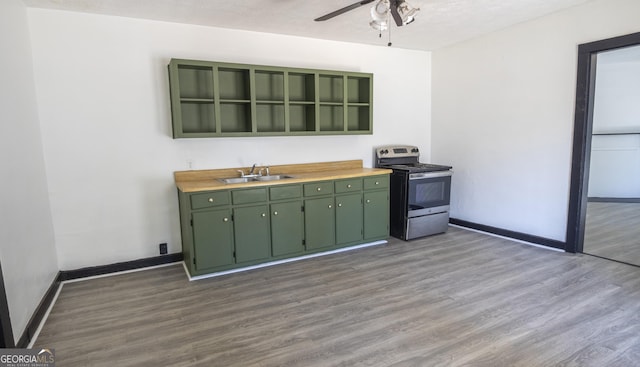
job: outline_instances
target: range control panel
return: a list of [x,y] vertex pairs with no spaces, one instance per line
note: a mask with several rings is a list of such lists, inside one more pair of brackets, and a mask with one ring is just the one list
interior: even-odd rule
[[394,158],[415,157],[419,157],[420,153],[418,148],[416,146],[402,145],[389,145],[376,148],[376,156],[379,158]]

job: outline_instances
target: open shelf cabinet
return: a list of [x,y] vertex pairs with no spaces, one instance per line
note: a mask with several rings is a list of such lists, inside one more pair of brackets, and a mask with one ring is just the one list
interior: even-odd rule
[[372,134],[372,90],[373,74],[364,73],[279,67],[191,60],[172,59],[168,67],[174,138],[198,138],[215,137],[289,135]]

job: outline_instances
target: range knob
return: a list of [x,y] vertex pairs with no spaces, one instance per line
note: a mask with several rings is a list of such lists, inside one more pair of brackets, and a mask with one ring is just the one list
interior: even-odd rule
[[418,153],[419,151],[419,149],[417,148],[412,148],[411,151],[413,153]]
[[387,150],[386,148],[384,151],[385,154],[388,154],[389,152],[388,148]]

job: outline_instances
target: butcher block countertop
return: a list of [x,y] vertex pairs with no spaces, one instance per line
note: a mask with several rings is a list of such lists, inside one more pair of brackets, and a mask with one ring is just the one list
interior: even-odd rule
[[[238,170],[242,170],[246,175],[252,167],[243,167],[222,169],[179,171],[174,172],[175,184],[181,192],[193,192],[232,189],[260,186],[267,186],[289,184],[325,180],[330,180],[371,176],[383,174],[390,174],[393,170],[378,168],[364,168],[361,160],[349,160],[343,161],[269,166],[271,175],[285,175],[292,176],[292,178],[270,181],[254,181],[243,183],[236,183],[230,184],[219,181],[220,178],[240,177]],[[255,173],[256,173],[265,166],[256,166]]]

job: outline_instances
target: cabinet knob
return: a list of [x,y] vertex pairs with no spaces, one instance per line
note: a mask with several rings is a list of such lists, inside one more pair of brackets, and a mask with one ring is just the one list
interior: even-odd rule
[[332,205],[328,205],[328,208],[331,209],[332,207]]
[[213,203],[214,199],[212,198],[208,198],[208,202]]
[[278,212],[276,211],[275,210],[273,214],[275,215],[278,215]]
[[339,202],[338,207],[342,207],[342,204],[340,203]]
[[368,199],[367,198],[366,203],[370,203],[370,199]]
[[224,222],[228,222],[229,219],[226,217],[224,218],[223,219]]
[[349,184],[348,183],[347,188],[351,188],[352,186],[353,185]]
[[318,186],[317,191],[321,191],[321,187],[319,187]]
[[267,214],[263,213],[262,212],[261,217],[266,217],[266,215]]
[[379,185],[379,182],[377,181],[376,180],[375,185]]

